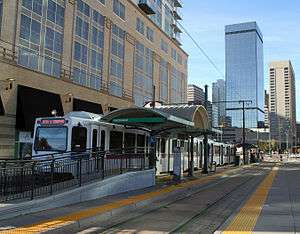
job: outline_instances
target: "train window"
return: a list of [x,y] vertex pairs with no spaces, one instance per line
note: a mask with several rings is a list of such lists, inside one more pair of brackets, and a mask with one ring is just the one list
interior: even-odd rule
[[97,145],[98,139],[98,133],[97,129],[93,129],[92,140],[92,148],[95,149],[97,148],[98,144]]
[[72,128],[72,133],[71,150],[74,151],[82,151],[86,150],[87,138],[87,130],[85,127],[77,126]]
[[145,143],[145,135],[138,134],[137,137],[137,142],[138,152],[140,148],[141,151],[144,151]]
[[102,130],[101,133],[101,139],[100,150],[104,151],[105,149],[105,140],[106,134],[105,130]]
[[135,136],[137,136],[133,133],[125,133],[124,141],[124,145],[126,152],[134,152],[135,144]]
[[110,134],[110,149],[122,149],[123,145],[122,142],[123,144],[123,132],[115,131],[111,131]]
[[161,153],[166,153],[166,141],[167,140],[163,139],[161,141]]

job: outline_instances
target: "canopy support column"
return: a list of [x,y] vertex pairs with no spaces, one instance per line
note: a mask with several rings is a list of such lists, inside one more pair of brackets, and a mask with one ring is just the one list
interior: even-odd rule
[[204,160],[202,172],[204,174],[208,174],[208,136],[206,132],[204,135],[203,143],[204,151]]
[[189,176],[191,176],[191,178],[194,174],[194,137],[192,136],[190,140],[190,153],[191,157],[190,155],[189,170]]

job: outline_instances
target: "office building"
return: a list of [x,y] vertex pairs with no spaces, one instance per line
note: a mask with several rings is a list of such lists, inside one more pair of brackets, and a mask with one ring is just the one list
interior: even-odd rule
[[36,117],[50,116],[53,109],[57,111],[57,115],[62,115],[72,111],[82,110],[101,114],[121,107],[140,106],[152,99],[154,84],[156,100],[166,103],[186,102],[187,78],[187,62],[188,56],[185,51],[181,48],[179,39],[180,31],[176,22],[182,18],[178,9],[183,5],[180,0],[147,1],[109,0],[2,0],[0,6],[1,17],[0,34],[0,73],[0,157],[18,157],[22,150],[19,144],[32,142],[31,135]]
[[[258,128],[264,120],[264,116],[263,112],[264,106],[264,77],[263,64],[264,66],[263,57],[263,36],[256,22],[250,22],[248,23],[244,23],[229,25],[225,26],[225,48],[226,70],[226,100],[228,101],[251,100],[252,104],[248,103],[247,107],[255,109],[246,111],[246,128]],[[233,126],[241,127],[243,122],[242,111],[232,110],[227,112],[227,115],[231,117]],[[227,103],[226,108],[238,108],[242,107],[242,103]]]
[[201,88],[197,86],[192,84],[188,84],[187,93],[187,101],[190,102],[203,104],[205,100],[205,94],[202,88]]
[[265,97],[264,112],[265,112],[264,115],[264,124],[265,128],[269,128],[270,124],[269,119],[269,114],[270,110],[269,105],[269,95],[265,89]]
[[218,123],[219,126],[221,123],[221,119],[226,116],[226,103],[223,101],[226,101],[226,96],[225,81],[222,79],[218,79],[217,81],[212,84],[212,101],[214,106],[215,104],[217,112],[214,114],[217,115]]
[[289,142],[290,146],[294,144],[296,140],[296,107],[295,84],[295,75],[291,61],[275,61],[270,63],[269,67],[270,85],[270,112],[272,115],[271,130],[271,134],[279,137],[280,143],[281,141],[282,148]]

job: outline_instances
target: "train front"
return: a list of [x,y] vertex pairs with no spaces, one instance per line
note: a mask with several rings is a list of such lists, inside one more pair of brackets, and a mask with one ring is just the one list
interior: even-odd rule
[[33,144],[32,155],[33,159],[46,159],[67,151],[68,149],[68,122],[65,118],[59,117],[50,117],[46,118],[40,118],[36,119],[34,131],[34,140]]

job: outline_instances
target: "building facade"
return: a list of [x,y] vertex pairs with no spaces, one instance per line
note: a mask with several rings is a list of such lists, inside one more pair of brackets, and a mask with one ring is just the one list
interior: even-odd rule
[[[248,23],[243,23],[231,25],[227,25],[225,28],[225,48],[226,70],[226,101],[251,100],[252,104],[248,103],[247,107],[255,109],[246,111],[246,128],[258,128],[264,120],[264,116],[263,112],[264,106],[264,93],[263,48],[263,36],[256,22],[250,22]],[[231,117],[233,126],[241,127],[243,120],[241,111],[227,111],[227,115]],[[241,108],[241,103],[227,103],[226,108]]]
[[296,126],[297,126],[297,146],[300,146],[300,122],[298,122]]
[[221,125],[222,120],[226,115],[226,103],[223,101],[226,101],[226,95],[225,80],[221,79],[218,79],[217,81],[212,84],[212,101],[214,106],[215,104],[217,112],[216,110],[215,116],[216,114],[217,116],[218,121],[218,125]]
[[205,101],[205,94],[202,88],[201,88],[197,86],[192,84],[188,84],[187,91],[187,101],[189,102],[193,102],[202,103],[202,105]]
[[140,106],[153,98],[153,86],[155,86],[155,99],[167,103],[186,102],[187,78],[187,63],[188,55],[182,50],[178,37],[180,30],[176,22],[182,18],[178,10],[183,4],[178,0],[153,1],[103,0],[22,0],[18,1],[2,0],[0,6],[1,18],[0,39],[0,157],[16,157],[22,153],[21,143],[32,142],[31,136],[33,128],[35,117],[50,116],[53,110],[62,115],[74,110],[83,110],[101,114],[121,107]]
[[290,146],[295,144],[296,138],[296,103],[295,74],[292,65],[290,61],[275,61],[270,63],[269,67],[270,85],[270,101],[269,99],[270,112],[272,116],[271,129],[271,135],[277,137],[282,145],[290,144]]

